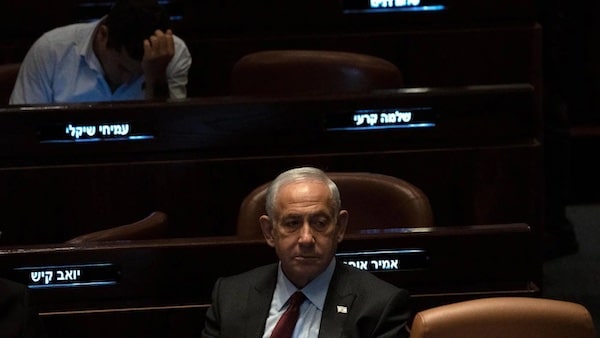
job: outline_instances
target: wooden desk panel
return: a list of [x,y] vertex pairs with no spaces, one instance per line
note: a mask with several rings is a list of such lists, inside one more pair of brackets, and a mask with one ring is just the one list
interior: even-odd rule
[[538,170],[541,144],[478,148],[436,149],[279,156],[186,161],[115,163],[93,165],[55,166],[9,169],[0,169],[0,185],[5,193],[0,196],[0,203],[3,207],[2,236],[0,240],[1,245],[59,243],[77,235],[138,220],[155,210],[163,210],[170,218],[170,237],[186,237],[234,234],[234,226],[241,200],[255,187],[270,180],[283,170],[298,165],[311,164],[333,171],[369,171],[393,175],[404,179],[420,187],[428,196],[432,205],[435,224],[442,226],[528,221],[537,230],[540,206],[537,182],[542,178]]
[[[85,308],[96,309],[133,306],[179,304],[205,302],[210,298],[210,291],[217,277],[233,274],[276,260],[273,250],[261,240],[241,240],[233,236],[182,238],[158,240],[107,242],[80,246],[58,245],[49,246],[7,247],[0,250],[0,264],[3,268],[3,275],[24,278],[29,275],[12,271],[16,267],[65,266],[98,263],[113,263],[118,271],[118,283],[102,287],[62,288],[42,288],[33,290],[44,305],[42,311],[60,311]],[[340,245],[339,253],[375,250],[398,249],[423,249],[428,259],[425,265],[392,272],[373,272],[382,278],[411,290],[416,294],[463,291],[473,286],[495,285],[503,283],[538,282],[541,275],[537,265],[538,251],[532,230],[526,224],[500,224],[492,225],[421,228],[408,228],[396,233],[349,234]],[[67,294],[79,297],[61,297]]]
[[[38,271],[58,266],[68,267],[100,263],[111,263],[119,270],[118,282],[113,285],[30,289],[50,329],[86,337],[94,337],[103,330],[88,330],[102,322],[115,320],[115,327],[123,326],[125,334],[148,319],[160,336],[167,337],[170,330],[184,331],[183,336],[200,328],[203,322],[201,316],[210,302],[210,294],[216,278],[241,272],[276,260],[273,250],[260,240],[248,241],[227,236],[124,242],[109,242],[77,247],[63,245],[4,248],[0,250],[0,263],[3,275],[23,282],[41,285],[28,280],[29,276],[13,269],[26,267]],[[400,263],[400,270],[372,272],[381,278],[411,291],[416,310],[456,300],[503,294],[530,296],[538,295],[541,281],[541,267],[538,248],[530,228],[525,224],[500,224],[491,225],[404,229],[394,232],[348,235],[338,248],[340,253],[380,250],[422,249],[427,258],[423,265],[406,268]],[[171,326],[177,322],[177,329]]]
[[[508,85],[390,90],[361,95],[287,99],[212,98],[171,102],[124,103],[41,107],[13,107],[0,110],[0,161],[0,185],[5,193],[0,196],[3,213],[1,245],[58,243],[78,235],[139,220],[155,210],[165,211],[171,219],[170,237],[232,235],[239,206],[244,196],[254,188],[293,166],[314,165],[329,171],[368,171],[400,177],[418,186],[429,196],[437,226],[523,222],[530,224],[534,230],[540,229],[541,191],[541,146],[536,134],[534,87],[526,84]],[[346,121],[358,111],[391,108],[408,109],[426,107],[435,128],[402,128],[342,131],[329,129],[328,125],[340,118]],[[41,138],[49,126],[65,135],[65,125],[95,126],[98,121],[115,123],[126,121],[151,133],[155,139],[126,141],[41,143]]]

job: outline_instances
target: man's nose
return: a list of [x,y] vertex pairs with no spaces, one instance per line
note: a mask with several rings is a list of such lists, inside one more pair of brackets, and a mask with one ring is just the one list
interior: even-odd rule
[[314,238],[313,235],[312,229],[309,223],[308,222],[304,222],[300,230],[300,236],[299,241],[302,243],[312,243]]

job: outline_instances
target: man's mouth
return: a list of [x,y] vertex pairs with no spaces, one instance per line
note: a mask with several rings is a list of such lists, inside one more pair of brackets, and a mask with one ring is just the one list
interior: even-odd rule
[[313,261],[318,259],[318,256],[310,255],[299,255],[295,256],[295,259],[301,261]]

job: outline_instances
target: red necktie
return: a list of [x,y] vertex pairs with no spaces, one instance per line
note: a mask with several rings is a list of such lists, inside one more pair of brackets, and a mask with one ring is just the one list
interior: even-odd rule
[[299,308],[305,299],[305,295],[301,291],[296,291],[290,298],[288,307],[277,323],[271,334],[270,338],[291,338],[297,321],[299,316]]

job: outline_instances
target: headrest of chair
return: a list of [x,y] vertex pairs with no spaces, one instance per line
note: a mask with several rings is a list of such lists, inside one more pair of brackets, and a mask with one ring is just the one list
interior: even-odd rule
[[[433,227],[433,213],[429,200],[424,192],[413,184],[393,176],[364,172],[328,172],[327,174],[336,184],[340,191],[342,208],[349,210],[349,217],[347,233],[359,232],[366,229],[379,229],[405,227]],[[261,215],[265,214],[266,194],[270,183],[266,183],[256,188],[245,197],[240,206],[236,230],[236,235],[247,238],[261,238],[262,234],[258,220]]]
[[586,338],[595,338],[595,331],[592,319],[587,309],[581,305],[571,302],[548,299],[527,297],[492,297],[465,301],[431,308],[417,313],[413,321],[411,329],[411,338],[507,338],[567,338],[571,337]]
[[168,218],[167,214],[161,211],[155,211],[146,217],[133,223],[126,224],[81,235],[64,242],[70,244],[77,244],[89,242],[124,240],[131,240],[154,239],[161,238],[167,235],[168,229]]
[[271,50],[252,53],[243,57],[235,63],[232,73],[232,94],[237,95],[301,95],[328,94],[346,92],[359,92],[377,89],[397,88],[402,87],[403,81],[401,72],[396,65],[382,58],[370,55],[348,52],[324,50]]

